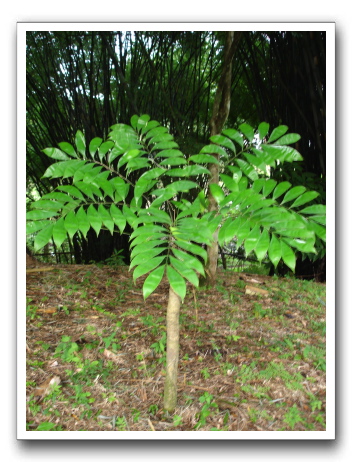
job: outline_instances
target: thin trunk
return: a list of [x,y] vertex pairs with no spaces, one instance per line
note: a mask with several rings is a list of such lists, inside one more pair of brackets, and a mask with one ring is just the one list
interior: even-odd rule
[[179,296],[175,293],[170,286],[169,293],[169,298],[167,310],[167,342],[166,365],[166,376],[164,390],[164,411],[172,412],[175,409],[177,401],[177,379],[178,371],[179,349],[179,319],[181,300]]

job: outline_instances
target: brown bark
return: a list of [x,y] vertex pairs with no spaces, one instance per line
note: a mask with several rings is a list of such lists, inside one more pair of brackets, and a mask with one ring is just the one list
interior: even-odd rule
[[164,390],[164,411],[172,412],[175,409],[177,401],[177,381],[178,371],[179,349],[179,319],[181,300],[179,296],[175,293],[170,286],[169,293],[169,298],[167,310],[167,342],[166,365],[166,376]]

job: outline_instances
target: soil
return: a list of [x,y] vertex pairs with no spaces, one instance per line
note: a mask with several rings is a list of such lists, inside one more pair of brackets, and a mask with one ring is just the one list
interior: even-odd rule
[[[216,287],[209,289],[189,290],[182,308],[178,395],[178,405],[173,415],[165,415],[163,408],[164,365],[162,347],[169,285],[165,280],[145,302],[142,296],[143,277],[134,284],[127,267],[100,265],[40,265],[27,261],[27,430],[36,430],[41,423],[50,422],[60,431],[201,431],[211,430],[244,431],[310,430],[325,431],[325,405],[326,375],[316,356],[303,353],[325,343],[325,334],[315,328],[325,322],[325,307],[308,290],[304,282],[219,270]],[[74,355],[65,358],[62,347],[64,338],[76,345]],[[320,295],[325,293],[325,285],[313,283]],[[59,393],[50,395],[50,383],[58,386]]]

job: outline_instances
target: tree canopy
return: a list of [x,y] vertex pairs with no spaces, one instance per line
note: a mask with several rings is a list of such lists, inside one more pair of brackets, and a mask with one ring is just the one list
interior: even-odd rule
[[[221,72],[226,33],[214,31],[112,31],[108,32],[86,31],[35,32],[27,32],[27,194],[30,201],[33,188],[41,195],[48,193],[57,185],[58,179],[41,178],[53,161],[41,151],[44,147],[57,145],[64,140],[73,142],[77,130],[82,130],[87,139],[106,137],[111,126],[117,123],[128,123],[133,114],[147,113],[162,124],[173,134],[181,149],[190,156],[197,153],[210,135],[209,125]],[[284,124],[302,136],[297,146],[304,159],[300,167],[281,169],[276,180],[285,180],[288,176],[292,184],[301,184],[303,179],[310,188],[320,191],[324,202],[326,163],[325,140],[325,32],[262,32],[251,31],[242,33],[232,64],[231,105],[226,126],[234,126],[244,122],[257,125],[264,120],[272,126]],[[98,237],[88,233],[88,243],[78,238],[73,243],[76,261],[101,260],[111,255],[114,248],[127,249],[124,236],[111,236],[104,232]]]

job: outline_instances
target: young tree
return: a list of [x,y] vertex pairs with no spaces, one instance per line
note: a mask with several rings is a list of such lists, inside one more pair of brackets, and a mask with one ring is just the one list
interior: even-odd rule
[[[164,409],[169,412],[174,410],[177,402],[177,380],[179,341],[179,320],[180,306],[186,295],[187,283],[197,287],[207,260],[207,253],[204,247],[211,243],[214,232],[219,229],[219,243],[225,243],[235,237],[245,245],[246,252],[254,251],[260,261],[267,254],[276,266],[281,259],[293,270],[295,265],[295,249],[305,252],[314,252],[316,236],[325,240],[325,230],[322,224],[325,212],[322,206],[301,207],[316,197],[317,193],[307,192],[303,186],[292,188],[288,181],[280,184],[266,176],[259,177],[258,171],[266,172],[266,165],[274,167],[277,162],[301,160],[299,153],[286,145],[296,140],[298,135],[286,133],[287,127],[281,126],[274,129],[267,143],[256,145],[253,128],[242,124],[242,132],[231,129],[211,138],[212,144],[204,147],[198,154],[186,158],[167,129],[147,116],[132,116],[130,125],[118,124],[113,126],[107,140],[96,137],[87,146],[82,132],[78,131],[75,138],[75,148],[67,142],[59,143],[59,148],[45,148],[44,153],[56,161],[46,171],[43,177],[61,179],[61,184],[33,204],[31,211],[27,213],[27,234],[36,233],[34,245],[36,251],[52,240],[60,247],[65,239],[79,233],[86,237],[89,229],[93,228],[97,235],[105,228],[112,233],[117,229],[122,234],[128,222],[133,231],[130,237],[131,265],[134,280],[146,275],[142,291],[145,299],[157,288],[164,275],[169,283],[169,299],[167,309],[167,352]],[[210,185],[211,191],[218,204],[218,210],[209,212],[209,203],[197,180],[202,175],[209,175],[208,165],[214,163],[229,163],[236,154],[236,144],[241,147],[242,158],[235,158],[238,166],[228,165],[231,175],[220,174],[222,183]],[[257,134],[262,141],[268,132],[268,124],[260,124]],[[188,199],[189,190],[199,190],[194,200]],[[130,180],[132,171],[141,173],[135,183]],[[212,157],[215,148],[220,159]]]

